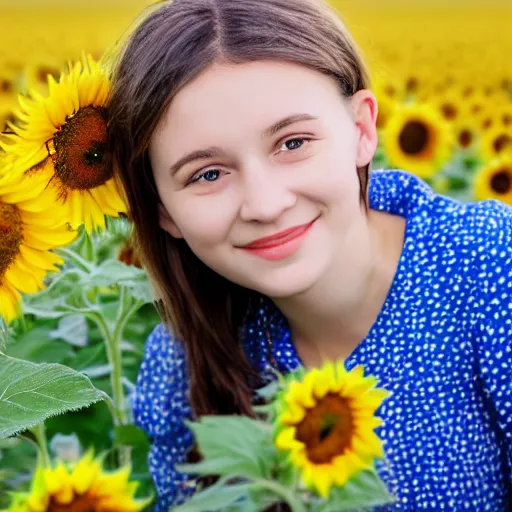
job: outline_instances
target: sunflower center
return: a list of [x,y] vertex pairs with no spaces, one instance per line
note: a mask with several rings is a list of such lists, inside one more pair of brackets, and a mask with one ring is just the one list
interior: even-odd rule
[[472,142],[473,138],[472,132],[467,129],[465,129],[460,132],[459,137],[459,142],[460,146],[466,148],[470,146]]
[[5,204],[0,201],[0,280],[7,269],[15,259],[19,252],[20,246],[23,240],[21,217],[19,210],[15,205]]
[[416,121],[411,121],[406,123],[401,132],[399,138],[399,144],[404,153],[411,155],[420,155],[426,148],[429,141],[429,131],[423,122]]
[[457,116],[457,110],[455,106],[451,104],[447,103],[441,106],[441,110],[445,119],[450,120],[454,120]]
[[106,122],[103,109],[91,106],[87,106],[69,117],[59,132],[54,135],[53,142],[55,152],[51,155],[55,163],[56,173],[66,187],[73,189],[85,190],[101,186],[112,177],[112,171],[105,159],[107,131]]
[[493,191],[497,192],[499,194],[505,194],[511,191],[512,186],[511,173],[506,170],[500,170],[492,176],[490,181],[490,185]]
[[12,82],[6,79],[0,79],[0,93],[10,94],[13,90],[13,87]]
[[48,512],[97,512],[98,499],[93,495],[88,494],[90,493],[86,493],[81,495],[75,495],[73,499],[70,503],[64,504],[57,502],[52,496],[49,506],[46,510]]
[[353,429],[353,422],[350,404],[347,400],[335,393],[329,393],[322,399],[318,401],[317,405],[307,410],[305,418],[296,426],[296,438],[305,444],[309,460],[316,464],[329,463],[334,458],[343,454],[351,444]]
[[505,134],[503,134],[499,136],[494,140],[493,146],[496,153],[500,153],[507,147],[511,145],[512,145],[512,139],[509,135]]

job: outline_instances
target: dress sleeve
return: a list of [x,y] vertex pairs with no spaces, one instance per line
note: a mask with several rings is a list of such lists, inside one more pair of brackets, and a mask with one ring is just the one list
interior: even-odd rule
[[175,465],[186,462],[187,453],[193,445],[193,436],[182,420],[192,418],[191,409],[188,399],[188,381],[185,352],[182,346],[168,331],[162,324],[155,328],[146,341],[144,357],[138,375],[135,392],[132,397],[135,424],[145,431],[151,442],[149,458],[149,469],[156,487],[158,498],[153,510],[157,512],[167,512],[170,506],[181,503],[194,492],[195,486],[193,478],[176,470]]
[[493,214],[486,218],[485,236],[474,250],[478,262],[477,269],[478,274],[475,280],[475,307],[474,324],[476,339],[476,353],[478,361],[478,372],[485,396],[489,399],[496,418],[504,454],[507,460],[509,471],[512,471],[512,208],[504,204],[493,201],[484,201]]

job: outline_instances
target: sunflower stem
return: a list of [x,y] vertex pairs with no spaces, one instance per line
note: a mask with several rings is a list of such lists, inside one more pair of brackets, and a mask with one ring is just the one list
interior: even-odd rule
[[61,254],[67,257],[79,268],[84,272],[89,273],[92,271],[93,267],[91,264],[74,251],[68,248],[61,247],[57,249],[56,248],[56,252]]
[[[123,382],[122,351],[121,347],[122,335],[125,327],[129,320],[144,303],[139,300],[133,300],[125,287],[121,287],[120,292],[119,307],[115,324],[111,330],[101,312],[93,316],[105,340],[108,361],[112,368],[110,375],[114,406],[114,411],[113,418],[115,426],[119,426],[128,424],[130,420],[130,415],[126,406]],[[127,446],[118,446],[119,461],[122,466],[130,463],[131,455],[131,448]]]
[[307,507],[290,490],[278,483],[274,481],[263,479],[257,479],[252,479],[255,488],[263,488],[273,492],[275,494],[283,499],[289,506],[292,512],[307,512]]
[[45,426],[44,422],[42,422],[37,425],[31,429],[31,431],[36,439],[39,450],[39,456],[41,457],[44,467],[51,467],[51,461],[50,456],[48,451],[46,435]]

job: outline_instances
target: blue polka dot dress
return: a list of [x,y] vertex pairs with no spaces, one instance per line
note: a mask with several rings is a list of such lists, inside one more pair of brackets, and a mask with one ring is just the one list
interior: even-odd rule
[[[385,421],[376,431],[383,440],[386,458],[378,463],[378,470],[388,487],[397,497],[396,504],[378,509],[384,511],[479,511],[499,512],[511,510],[512,420],[512,207],[493,200],[464,204],[436,194],[422,181],[406,171],[383,170],[370,173],[369,191],[370,207],[403,216],[406,220],[404,247],[393,282],[381,311],[367,336],[345,361],[347,370],[361,363],[391,394],[376,413]],[[194,489],[194,481],[176,470],[175,465],[184,461],[193,440],[182,419],[192,417],[187,397],[188,384],[184,348],[160,324],[149,337],[133,400],[136,423],[151,437],[150,468],[158,493],[157,512],[166,511],[171,505],[182,502]],[[249,359],[264,379],[271,376],[274,367],[285,373],[302,364],[292,342],[286,320],[270,301],[265,301],[249,313],[242,329],[241,341]]]

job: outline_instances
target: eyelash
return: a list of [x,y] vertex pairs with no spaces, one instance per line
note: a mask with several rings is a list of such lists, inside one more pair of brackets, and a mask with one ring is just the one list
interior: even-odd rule
[[[187,186],[195,183],[200,181],[209,171],[218,170],[214,168],[210,168],[201,172],[197,175],[189,180]],[[304,142],[311,142],[313,139],[309,137],[290,137],[292,138],[285,139],[280,143],[280,147],[289,142],[298,140]],[[305,146],[303,143],[300,147],[293,150],[287,150],[293,152],[301,149]]]

